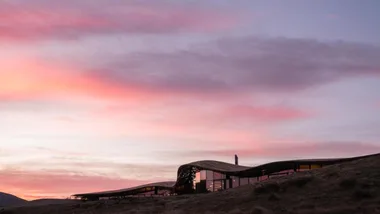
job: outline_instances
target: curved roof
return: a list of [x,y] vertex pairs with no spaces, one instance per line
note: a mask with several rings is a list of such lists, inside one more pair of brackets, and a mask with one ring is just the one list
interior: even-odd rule
[[329,165],[337,163],[355,160],[372,156],[380,155],[380,153],[376,154],[348,158],[318,159],[308,159],[292,160],[273,162],[253,167],[244,166],[227,163],[223,162],[207,160],[199,161],[186,164],[180,166],[178,170],[177,185],[184,183],[181,181],[191,173],[188,171],[195,170],[192,168],[196,168],[196,170],[210,170],[226,174],[227,175],[243,177],[255,177],[262,176],[263,170],[265,170],[265,174],[269,174],[286,170],[293,169],[299,165],[318,164],[325,165]]
[[77,197],[107,197],[125,195],[134,195],[132,194],[147,192],[153,190],[147,190],[147,188],[153,187],[157,187],[161,189],[172,189],[176,182],[174,181],[167,181],[165,182],[161,182],[151,183],[134,187],[132,187],[124,189],[108,191],[96,192],[90,193],[76,194],[72,196]]
[[196,167],[200,169],[216,171],[225,173],[226,172],[234,172],[246,170],[252,168],[247,166],[236,165],[229,163],[211,160],[201,160],[203,161],[198,161],[186,164],[179,167],[179,171],[182,168],[188,167],[188,166],[192,167]]

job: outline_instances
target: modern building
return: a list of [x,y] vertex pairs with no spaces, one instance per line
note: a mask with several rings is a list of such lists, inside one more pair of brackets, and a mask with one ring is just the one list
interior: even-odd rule
[[150,195],[148,196],[157,195],[163,195],[161,196],[172,194],[173,192],[173,186],[174,188],[176,182],[172,181],[167,181],[169,182],[160,182],[147,184],[129,188],[117,190],[107,191],[88,193],[77,194],[73,195],[75,198],[85,199],[83,200],[97,200],[104,199],[121,198],[133,196],[145,196]]
[[180,166],[177,172],[177,180],[173,181],[154,183],[139,186],[120,190],[100,192],[80,194],[73,195],[74,197],[86,200],[98,200],[103,198],[107,199],[112,198],[120,198],[132,196],[147,195],[165,195],[180,194],[203,193],[220,191],[244,185],[251,184],[280,176],[284,176],[302,171],[315,169],[334,164],[356,160],[373,156],[380,155],[380,153],[370,155],[348,158],[326,159],[313,159],[293,160],[274,162],[252,167],[238,165],[238,158],[235,154],[235,164],[227,163],[218,161],[208,160],[199,161],[186,164]]

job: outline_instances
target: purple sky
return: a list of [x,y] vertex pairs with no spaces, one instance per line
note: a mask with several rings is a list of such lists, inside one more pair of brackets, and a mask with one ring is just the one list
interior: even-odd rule
[[[178,165],[201,159],[213,159],[232,162],[234,153],[240,155],[240,164],[255,165],[281,159],[320,157],[341,157],[380,152],[380,31],[378,27],[380,2],[376,0],[351,1],[255,0],[163,1],[82,0],[50,1],[2,0],[0,4],[0,170],[0,190],[16,194],[26,198],[53,197],[65,197],[73,193],[127,187],[151,181],[174,180]],[[46,182],[63,184],[58,187]]]

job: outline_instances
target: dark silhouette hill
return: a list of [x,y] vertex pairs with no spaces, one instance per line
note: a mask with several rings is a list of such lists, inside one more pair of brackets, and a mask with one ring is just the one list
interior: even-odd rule
[[88,214],[92,213],[103,214],[136,213],[159,213],[170,214],[215,213],[238,214],[242,213],[257,214],[346,214],[350,213],[371,214],[380,213],[380,155],[344,163],[338,164],[315,170],[302,172],[287,176],[260,182],[224,191],[205,194],[149,198],[130,198],[120,201],[113,200],[92,202],[82,202],[73,200],[70,204],[63,204],[13,208],[4,210],[3,213],[14,214],[32,213],[37,214],[54,213],[61,214]]
[[6,193],[0,192],[0,207],[4,207],[11,206],[19,205],[26,202],[27,201],[16,196]]

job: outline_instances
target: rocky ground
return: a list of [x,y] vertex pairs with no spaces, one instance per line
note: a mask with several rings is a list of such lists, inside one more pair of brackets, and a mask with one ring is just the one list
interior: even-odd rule
[[49,214],[53,213],[62,214],[96,214],[149,213],[184,214],[189,213],[227,213],[231,214],[240,213],[263,214],[276,213],[287,214],[347,214],[366,213],[371,214],[380,213],[380,155],[374,157],[336,165],[297,174],[237,188],[221,192],[199,195],[153,198],[133,198],[119,202],[115,201],[84,202],[68,201],[62,204],[40,205],[8,208],[0,212],[2,214]]

